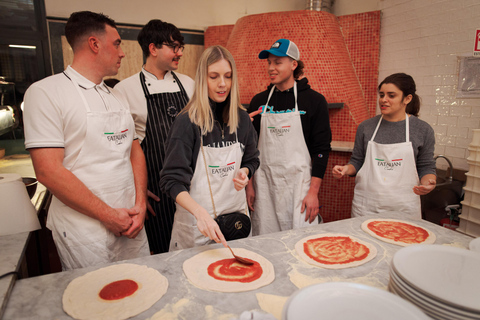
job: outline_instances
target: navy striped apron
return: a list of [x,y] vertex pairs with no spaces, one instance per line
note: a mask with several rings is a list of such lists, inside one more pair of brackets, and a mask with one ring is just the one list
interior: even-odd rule
[[176,75],[172,72],[175,81],[180,88],[179,92],[170,92],[150,94],[148,90],[143,72],[140,72],[140,80],[145,96],[147,103],[147,116],[145,137],[141,144],[142,149],[145,155],[148,174],[148,189],[160,198],[159,203],[149,198],[148,200],[157,216],[153,216],[147,212],[149,218],[145,220],[145,227],[151,252],[154,254],[168,252],[176,206],[174,200],[162,193],[159,186],[160,172],[162,170],[165,156],[165,144],[169,130],[176,116],[185,106],[189,99],[187,93]]

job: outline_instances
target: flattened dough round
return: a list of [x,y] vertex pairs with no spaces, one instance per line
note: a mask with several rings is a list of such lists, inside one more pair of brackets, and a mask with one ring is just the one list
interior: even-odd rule
[[[393,219],[370,219],[363,222],[361,226],[362,230],[372,236],[385,242],[401,246],[407,246],[413,244],[432,244],[435,242],[436,238],[435,234],[429,230],[413,223],[405,221]],[[370,222],[378,222],[386,224],[381,229],[385,235],[379,234],[371,230],[368,226]]]
[[[64,292],[62,301],[64,311],[72,317],[76,319],[126,319],[135,316],[148,309],[162,297],[166,293],[168,286],[168,280],[156,270],[145,266],[133,264],[118,264],[103,268],[90,272],[71,281]],[[136,281],[139,287],[137,291],[131,295],[122,299],[116,300],[104,300],[99,297],[99,293],[106,284],[125,279]]]
[[[318,234],[303,238],[295,244],[295,248],[298,255],[306,262],[315,266],[331,269],[340,269],[354,267],[364,264],[376,257],[377,253],[377,249],[374,245],[351,236],[343,234],[331,233],[326,233],[324,234]],[[329,238],[327,237],[342,238],[347,237],[353,242],[365,246],[369,251],[367,256],[361,260],[358,260],[346,263],[325,264],[315,260],[305,253],[304,247],[304,243],[309,240],[321,238]],[[356,252],[348,252],[348,248],[340,248],[337,243],[329,249],[325,247],[326,252],[318,252],[327,259],[330,257],[334,259],[336,254],[343,257],[348,256],[354,256]]]
[[207,270],[209,265],[220,260],[233,258],[231,252],[224,247],[219,249],[207,250],[188,259],[183,263],[183,269],[186,276],[194,285],[202,289],[206,290],[222,292],[241,292],[254,290],[269,284],[275,279],[275,272],[272,263],[257,253],[241,248],[232,248],[236,255],[242,257],[258,262],[263,270],[262,276],[256,280],[244,283],[240,282],[223,281],[215,279],[209,275]]

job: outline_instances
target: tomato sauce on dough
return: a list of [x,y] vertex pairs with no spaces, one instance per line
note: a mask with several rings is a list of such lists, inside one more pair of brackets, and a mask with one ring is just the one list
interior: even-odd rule
[[307,240],[304,244],[304,251],[307,256],[319,263],[328,265],[339,264],[345,264],[366,259],[370,251],[368,247],[358,242],[354,241],[349,237],[337,236],[328,236]]
[[99,293],[99,297],[104,300],[118,300],[122,299],[131,295],[137,291],[139,286],[135,281],[128,279],[124,279],[126,280],[121,280],[110,283],[104,286]]
[[424,229],[420,227],[414,226],[407,223],[392,221],[371,221],[367,226],[370,230],[379,236],[384,238],[393,240],[397,242],[401,242],[410,244],[421,243],[425,241],[429,236],[428,232]]
[[245,283],[254,281],[260,278],[263,273],[263,269],[258,262],[248,259],[246,259],[254,263],[253,265],[246,265],[238,262],[233,258],[231,259],[225,259],[217,261],[209,265],[207,270],[209,275],[215,279],[223,281],[240,282]]

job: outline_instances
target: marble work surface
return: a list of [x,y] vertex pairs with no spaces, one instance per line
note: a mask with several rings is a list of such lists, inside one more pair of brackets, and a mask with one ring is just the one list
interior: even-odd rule
[[[12,272],[17,272],[24,255],[24,251],[26,247],[29,238],[30,232],[26,232],[12,235],[0,236],[0,276]],[[30,156],[28,155],[13,155],[0,159],[0,173],[16,173],[24,177],[35,177],[35,175]],[[0,318],[6,307],[9,295],[16,279],[16,274],[11,274],[4,277],[0,278],[0,301],[1,305],[0,310]],[[42,201],[46,189],[43,185],[38,184],[36,192],[32,200],[32,202],[38,211]]]
[[[362,222],[373,217],[369,216],[321,224],[311,227],[233,241],[229,242],[232,248],[243,248],[256,252],[272,262],[275,268],[275,280],[269,285],[249,292],[233,293],[221,293],[202,290],[192,285],[183,274],[182,265],[185,260],[203,251],[221,247],[219,244],[189,249],[131,260],[128,262],[147,266],[156,269],[169,280],[168,292],[148,310],[131,319],[148,319],[160,311],[163,319],[228,319],[237,318],[243,311],[265,309],[278,317],[286,298],[300,288],[316,283],[345,281],[360,283],[386,290],[389,279],[389,266],[393,256],[401,247],[378,240],[363,232],[360,227]],[[96,269],[92,267],[16,281],[5,314],[5,319],[71,319],[62,309],[62,295],[68,283],[79,276]],[[296,242],[305,237],[323,233],[341,233],[350,235],[371,243],[377,248],[379,254],[371,261],[358,267],[338,270],[325,269],[313,266],[301,261],[294,248]],[[426,221],[411,221],[435,233],[437,244],[467,248],[472,238],[457,232],[438,226]],[[379,218],[392,218],[410,221],[397,213],[390,213],[375,216]]]

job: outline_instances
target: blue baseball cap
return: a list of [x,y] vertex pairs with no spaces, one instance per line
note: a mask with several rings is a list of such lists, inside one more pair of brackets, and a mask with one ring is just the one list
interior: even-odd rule
[[264,50],[259,53],[259,59],[267,59],[270,54],[281,57],[287,56],[293,59],[298,61],[300,58],[300,53],[298,48],[295,43],[287,39],[279,39],[273,44],[269,50]]

